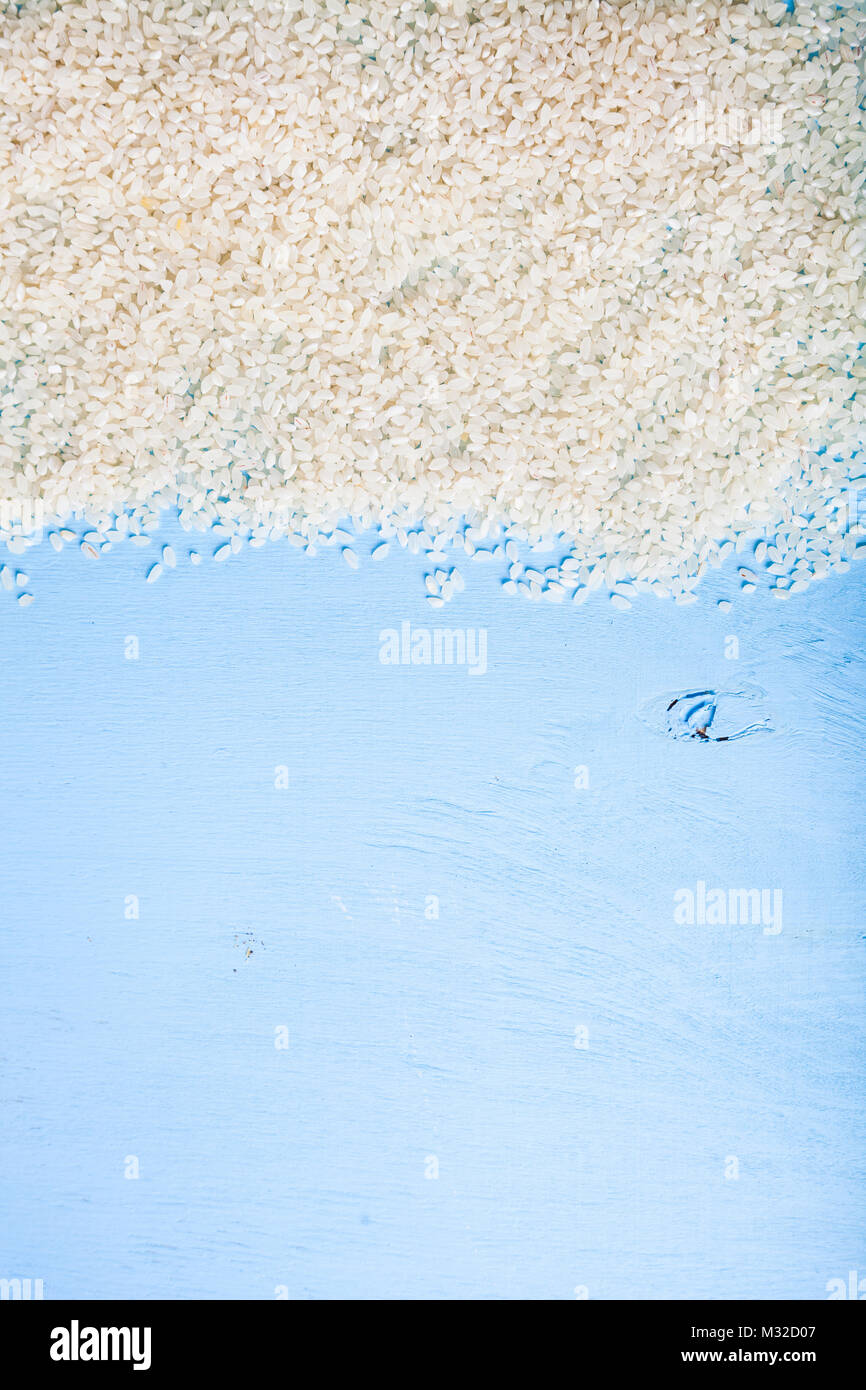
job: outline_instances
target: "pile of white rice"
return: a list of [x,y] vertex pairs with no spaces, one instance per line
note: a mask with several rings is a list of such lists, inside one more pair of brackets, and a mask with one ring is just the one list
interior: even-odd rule
[[0,493],[8,527],[26,504],[57,520],[77,516],[116,534],[147,525],[163,506],[177,505],[187,528],[217,525],[234,536],[314,538],[347,517],[404,537],[421,525],[438,543],[501,526],[512,540],[566,535],[576,558],[613,582],[625,577],[686,598],[727,541],[740,535],[770,535],[779,574],[788,566],[798,586],[850,553],[852,454],[865,439],[864,4],[638,0],[476,0],[25,0],[0,5]]

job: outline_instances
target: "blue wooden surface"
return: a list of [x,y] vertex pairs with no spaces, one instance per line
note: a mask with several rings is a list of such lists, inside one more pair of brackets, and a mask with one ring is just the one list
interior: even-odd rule
[[[191,539],[178,535],[179,569],[149,586],[142,579],[155,551],[120,547],[96,560],[46,547],[10,563],[28,573],[37,601],[26,611],[0,592],[2,789],[2,1277],[43,1278],[46,1297],[537,1298],[825,1298],[828,1281],[866,1270],[864,1231],[864,874],[862,864],[865,588],[856,568],[787,603],[739,596],[735,569],[712,576],[692,609],[650,599],[618,614],[602,598],[580,609],[507,599],[492,567],[461,562],[468,590],[439,614],[423,603],[422,560],[400,552],[353,575],[332,551],[309,558],[281,544],[192,570],[184,557]],[[671,739],[658,713],[669,693],[750,689],[773,728],[726,744]],[[487,629],[489,668],[383,666],[379,633],[403,623]],[[783,929],[675,923],[674,894],[697,884],[782,890]],[[739,660],[725,659],[727,637],[738,637]]]

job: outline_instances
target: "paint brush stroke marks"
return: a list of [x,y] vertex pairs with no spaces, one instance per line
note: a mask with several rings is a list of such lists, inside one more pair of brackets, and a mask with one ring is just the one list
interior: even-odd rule
[[641,708],[641,716],[652,729],[678,741],[695,740],[706,743],[733,741],[753,734],[772,731],[773,726],[766,708],[766,692],[755,686],[744,686],[734,691],[699,690],[656,697]]

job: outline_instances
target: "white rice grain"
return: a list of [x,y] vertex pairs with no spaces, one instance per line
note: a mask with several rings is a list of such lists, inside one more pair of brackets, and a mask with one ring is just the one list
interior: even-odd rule
[[[851,560],[835,540],[847,514],[845,490],[866,423],[863,53],[862,5],[756,0],[643,0],[520,0],[341,3],[337,0],[140,0],[128,7],[93,0],[2,7],[3,122],[0,126],[0,198],[5,230],[0,256],[0,498],[41,508],[48,522],[86,518],[83,552],[94,558],[108,538],[155,529],[162,507],[178,507],[185,529],[219,530],[221,561],[250,535],[291,538],[310,552],[350,516],[357,532],[378,523],[409,549],[462,543],[466,555],[517,563],[518,546],[567,535],[593,589],[632,578],[686,601],[704,571],[724,559],[724,545],[767,538],[766,558],[802,584]],[[13,554],[30,543],[0,529]]]

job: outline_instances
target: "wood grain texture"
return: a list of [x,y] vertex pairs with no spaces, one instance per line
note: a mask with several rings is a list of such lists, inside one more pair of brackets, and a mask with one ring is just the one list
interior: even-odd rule
[[[582,608],[527,604],[500,595],[498,572],[464,561],[467,591],[437,614],[423,602],[422,561],[400,552],[353,575],[332,552],[311,559],[280,545],[190,570],[187,540],[171,531],[180,567],[149,586],[142,577],[157,555],[122,547],[96,561],[44,548],[25,557],[36,602],[26,612],[0,593],[2,672],[3,1206],[0,1276],[44,1278],[46,1297],[181,1297],[562,1298],[730,1298],[825,1298],[827,1280],[866,1271],[864,1154],[863,583],[855,571],[786,604],[739,597],[735,569],[712,577],[691,610],[648,599],[622,615],[601,599]],[[773,729],[725,745],[673,740],[651,712],[665,694],[746,686],[760,690]],[[381,665],[379,635],[402,623],[488,630],[488,670]],[[697,886],[782,890],[784,927],[676,924],[673,894]],[[724,658],[726,636],[739,638],[739,660]],[[137,661],[123,655],[128,635],[141,644]],[[123,1177],[129,1155],[140,1163],[138,1180]],[[139,898],[139,918],[124,917],[128,896]]]

